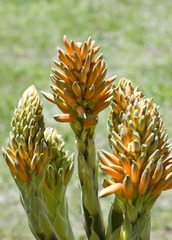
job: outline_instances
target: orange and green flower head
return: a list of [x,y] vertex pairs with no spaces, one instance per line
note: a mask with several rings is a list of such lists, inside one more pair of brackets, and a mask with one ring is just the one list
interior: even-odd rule
[[42,105],[40,99],[36,90],[32,84],[24,93],[18,104],[18,106],[15,110],[13,118],[11,124],[12,129],[8,140],[6,148],[3,148],[3,155],[12,174],[15,180],[19,180],[23,182],[29,182],[32,176],[36,176],[40,175],[45,167],[49,163],[50,152],[48,147],[44,138],[44,130],[45,130],[42,112]]
[[167,133],[157,107],[153,100],[145,97],[132,82],[126,79],[121,79],[118,86],[114,89],[110,115],[108,124],[109,126],[109,141],[113,154],[103,150],[98,152],[102,170],[109,175],[112,179],[104,181],[104,189],[100,192],[100,196],[103,196],[115,193],[129,199],[133,200],[148,193],[152,196],[158,196],[162,191],[172,187],[172,159],[170,156],[170,147]]
[[67,153],[64,149],[65,143],[61,136],[56,129],[52,128],[46,128],[44,134],[45,134],[45,138],[51,150],[51,159],[48,166],[46,173],[45,182],[45,186],[52,190],[54,190],[58,184],[62,183],[66,187],[68,183],[71,178],[74,168],[74,155],[69,156],[68,151]]
[[72,41],[70,43],[65,35],[64,40],[65,50],[59,48],[58,50],[59,62],[55,61],[54,62],[57,68],[52,70],[53,72],[51,76],[51,79],[54,85],[51,86],[53,94],[45,93],[43,91],[43,94],[48,100],[57,105],[63,114],[55,116],[55,120],[62,122],[73,122],[77,120],[84,123],[84,125],[95,125],[97,122],[97,114],[109,105],[112,95],[112,84],[116,77],[116,76],[110,78],[105,80],[107,69],[104,62],[102,53],[96,57],[100,47],[95,47],[95,42],[89,37],[87,41],[83,42],[76,42]]

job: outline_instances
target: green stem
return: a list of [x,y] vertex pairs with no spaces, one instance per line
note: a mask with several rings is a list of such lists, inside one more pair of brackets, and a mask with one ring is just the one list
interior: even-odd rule
[[26,211],[29,223],[30,228],[33,234],[37,240],[74,240],[74,236],[72,230],[68,215],[68,207],[65,190],[67,190],[62,186],[56,186],[53,192],[45,187],[37,187],[34,182],[33,184],[26,185],[25,191],[21,191],[21,200],[22,204]]
[[121,227],[123,223],[123,213],[120,207],[116,198],[115,198],[114,202],[111,207],[108,218],[108,224],[106,236],[106,240],[119,239],[120,239],[121,229]]
[[96,239],[105,240],[105,234],[103,218],[102,214],[99,200],[98,195],[98,164],[96,160],[95,144],[94,139],[94,128],[83,128],[83,130],[76,135],[76,144],[78,151],[78,173],[80,181],[81,188],[82,194],[82,207],[84,218],[84,225],[88,239]]
[[149,211],[143,211],[142,213],[138,214],[136,219],[134,220],[135,221],[131,220],[131,215],[133,219],[134,214],[132,212],[128,214],[127,210],[124,215],[124,220],[121,231],[121,240],[150,240],[151,221],[151,212]]
[[[68,240],[74,240],[74,236],[73,233],[69,219],[68,212],[68,205],[66,197],[66,192],[65,194],[66,189],[62,189],[62,193],[58,188],[63,188],[63,186],[57,186],[52,193],[44,190],[44,193],[46,197],[46,203],[48,219],[49,219],[52,225],[54,230],[58,237],[53,239],[62,240],[70,239]],[[57,195],[59,195],[58,193],[60,192],[60,196]]]

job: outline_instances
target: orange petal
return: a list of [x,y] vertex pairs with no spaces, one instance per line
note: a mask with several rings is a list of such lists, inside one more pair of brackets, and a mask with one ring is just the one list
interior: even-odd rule
[[112,177],[117,180],[122,181],[123,179],[123,175],[124,174],[120,173],[112,168],[104,165],[99,166],[101,167],[101,168],[104,172]]
[[65,34],[63,38],[63,39],[65,47],[66,47],[67,52],[70,52],[68,53],[73,54],[73,49],[72,51],[71,45],[66,36]]
[[124,192],[125,196],[129,199],[133,199],[134,195],[133,185],[131,179],[131,178],[128,174],[124,179],[123,183],[124,187]]
[[17,172],[16,176],[17,174],[21,179],[23,182],[28,182],[29,181],[29,177],[26,171],[27,170],[23,168],[20,164],[20,163],[15,161],[15,165]]
[[93,84],[91,87],[87,89],[85,95],[85,99],[90,99],[94,94],[95,92],[95,88]]
[[94,67],[93,70],[92,70],[90,75],[88,79],[86,84],[88,88],[93,84],[94,84],[95,81],[97,76],[97,71]]
[[72,89],[74,93],[76,96],[77,97],[81,97],[82,95],[82,91],[78,83],[77,82],[76,80],[74,83],[73,81],[72,88]]
[[131,167],[131,177],[132,181],[134,184],[138,184],[140,175],[139,173],[139,169],[137,163],[134,161],[133,160]]
[[104,109],[110,104],[110,101],[106,101],[104,102],[99,102],[101,103],[97,105],[94,109],[92,114],[95,115],[96,115]]
[[63,114],[55,116],[54,115],[54,119],[59,122],[72,122],[76,120],[76,117],[70,114],[65,113],[67,114]]
[[71,107],[57,94],[56,94],[55,98],[55,102],[56,104],[63,113],[67,113],[70,112]]
[[151,186],[159,182],[162,176],[163,170],[163,163],[162,162],[158,162],[155,169],[150,181],[150,186]]
[[142,174],[138,188],[138,191],[139,195],[144,195],[146,192],[149,184],[150,178],[150,173],[149,169],[145,169],[143,173]]
[[82,62],[81,58],[77,52],[74,52],[75,61],[76,69],[78,72],[81,70],[82,66]]
[[49,101],[53,103],[55,103],[55,101],[53,95],[42,91],[41,92],[45,98]]
[[87,56],[83,64],[83,67],[82,67],[84,70],[86,75],[86,77],[88,72],[89,72],[91,64],[90,65],[91,61],[93,52],[92,50]]
[[70,84],[70,82],[67,76],[62,72],[52,68],[52,70],[55,76],[57,76],[58,79],[62,79],[63,80],[67,83]]
[[119,193],[118,192],[123,190],[123,184],[121,183],[114,183],[114,184],[107,187],[100,191],[99,196],[100,197],[104,197],[115,193]]
[[80,118],[81,117],[82,119],[86,119],[86,114],[84,108],[82,106],[78,106],[77,108],[77,112]]
[[2,148],[2,150],[3,156],[6,161],[7,164],[10,169],[10,170],[13,175],[16,175],[17,172],[13,159],[11,159],[11,158],[5,149],[6,148]]
[[164,188],[163,191],[168,190],[172,188],[172,182]]
[[85,67],[83,66],[80,72],[80,81],[84,86],[86,84],[87,78],[87,73]]
[[85,59],[87,55],[89,50],[88,47],[87,43],[85,42],[84,42],[81,47],[81,55],[82,59]]
[[[73,104],[77,104],[77,100],[69,93],[71,92],[68,92],[65,88],[64,91],[64,100],[65,98],[66,102],[67,100],[70,105]],[[60,95],[60,94],[59,93],[59,95]]]
[[64,70],[66,75],[70,81],[71,82],[75,82],[76,81],[76,77],[75,77],[70,69],[66,67],[64,67]]
[[107,68],[105,68],[99,77],[96,79],[95,84],[96,85],[100,83],[105,79],[107,71]]
[[97,152],[98,156],[99,159],[103,165],[107,165],[108,166],[112,164],[112,162],[104,155],[102,151],[99,151]]
[[126,156],[124,154],[120,153],[119,154],[119,155],[121,159],[121,161],[123,165],[125,171],[129,176],[131,172],[131,166],[130,162]]
[[94,117],[86,118],[88,119],[84,122],[84,126],[89,127],[91,127],[97,124],[98,122],[98,120],[97,116],[92,116]]
[[110,161],[116,165],[122,166],[121,160],[111,153],[109,153],[109,152],[105,150],[101,150],[102,152],[108,159]]
[[[70,64],[67,58],[66,57],[66,53],[63,49],[57,48],[57,49],[59,56],[59,60],[65,64],[66,66],[70,66],[68,65]],[[70,67],[72,67],[71,65]]]
[[111,77],[106,80],[106,83],[109,84],[107,85],[112,84],[112,82],[116,80],[117,76],[118,75],[115,75]]

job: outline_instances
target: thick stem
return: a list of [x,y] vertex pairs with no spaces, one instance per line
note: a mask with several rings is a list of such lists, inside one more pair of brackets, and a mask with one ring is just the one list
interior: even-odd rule
[[46,201],[45,205],[47,209],[47,215],[50,222],[53,227],[54,232],[57,234],[57,238],[53,238],[51,239],[64,240],[68,239],[70,240],[74,240],[74,236],[73,233],[69,219],[68,212],[68,205],[66,195],[66,189],[62,184],[61,186],[60,181],[55,188],[51,191],[47,190],[44,188],[44,196],[46,196]]
[[83,131],[76,135],[76,143],[78,151],[78,173],[80,181],[81,188],[82,194],[82,207],[84,218],[84,225],[88,239],[96,239],[105,240],[105,234],[103,218],[102,214],[99,200],[98,195],[98,164],[96,160],[95,144],[94,139],[94,128],[86,128],[88,129],[83,129]]
[[111,207],[110,210],[108,218],[108,224],[106,236],[106,240],[115,239],[120,239],[121,229],[121,227],[123,223],[123,213],[120,207],[116,198],[115,198],[114,202]]
[[121,240],[150,240],[151,219],[151,214],[149,210],[149,212],[144,211],[143,213],[139,214],[135,222],[131,222],[127,213],[124,214],[124,222],[122,228]]
[[74,236],[72,230],[68,215],[68,207],[65,190],[64,186],[56,186],[53,192],[48,189],[40,187],[38,188],[33,183],[33,187],[29,186],[27,187],[32,191],[27,191],[21,192],[21,200],[22,204],[26,211],[29,223],[30,228],[33,234],[37,240],[74,240]]

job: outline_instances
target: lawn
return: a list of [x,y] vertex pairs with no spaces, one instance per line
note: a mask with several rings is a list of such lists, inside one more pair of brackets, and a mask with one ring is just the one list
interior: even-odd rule
[[[172,4],[171,0],[162,1],[158,0],[121,0],[90,0],[86,1],[78,0],[41,0],[5,0],[0,0],[0,146],[4,146],[10,130],[10,123],[14,109],[24,90],[33,83],[39,91],[49,91],[51,67],[53,66],[52,60],[57,58],[56,50],[57,46],[63,47],[62,39],[64,34],[75,41],[85,41],[90,35],[101,48],[108,68],[108,76],[118,74],[118,79],[125,77],[130,79],[149,97],[153,97],[154,101],[159,105],[169,136],[172,137],[172,127],[171,123],[172,115],[172,46],[171,42],[172,36],[172,17],[171,12]],[[18,190],[11,176],[2,156],[0,160],[0,240],[29,240],[33,239],[28,226],[26,216],[20,204]],[[170,240],[172,235],[172,190],[161,195],[153,210],[152,217],[152,239]],[[71,210],[71,219],[78,239],[85,239],[83,232],[80,215],[79,192],[77,175],[74,174],[68,193]],[[56,127],[63,136],[66,142],[66,146],[71,152],[75,150],[72,133],[68,125],[55,123],[52,116],[56,114],[58,110],[40,96],[43,102],[46,125]],[[100,116],[96,134],[96,140],[97,148],[108,148],[105,122],[107,118],[108,110],[106,110]],[[111,200],[107,199],[102,201],[104,210],[106,212]],[[108,206],[104,205],[108,201]]]

